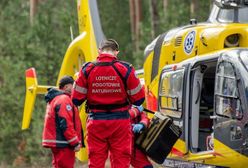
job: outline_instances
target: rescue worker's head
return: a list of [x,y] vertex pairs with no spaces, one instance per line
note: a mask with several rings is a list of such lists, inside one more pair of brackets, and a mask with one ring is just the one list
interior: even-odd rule
[[67,76],[64,76],[60,79],[59,84],[59,89],[60,89],[67,93],[71,94],[72,89],[74,81],[74,80],[71,76],[65,75]]
[[99,53],[107,53],[112,54],[116,56],[117,56],[117,55],[119,52],[119,44],[113,39],[106,39],[108,40],[103,40],[105,41],[101,42],[99,49]]

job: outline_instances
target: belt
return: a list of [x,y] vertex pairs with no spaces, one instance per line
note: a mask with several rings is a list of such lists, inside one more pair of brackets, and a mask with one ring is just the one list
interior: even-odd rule
[[122,104],[106,104],[94,105],[87,102],[87,108],[92,109],[108,110],[111,110],[125,107],[129,105],[129,104],[130,103],[126,102]]
[[123,119],[129,119],[130,117],[129,112],[127,111],[116,111],[114,112],[92,112],[88,113],[88,119],[95,120],[108,120]]

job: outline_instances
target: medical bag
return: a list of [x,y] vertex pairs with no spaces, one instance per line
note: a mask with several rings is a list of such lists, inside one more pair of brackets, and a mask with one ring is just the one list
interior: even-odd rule
[[173,146],[179,138],[180,137],[182,132],[180,128],[178,126],[174,125],[173,120],[169,117],[159,112],[156,112],[151,120],[151,122],[148,128],[140,134],[139,133],[136,137],[135,143],[136,147],[142,151],[149,157],[154,161],[159,164],[162,164],[171,150]]

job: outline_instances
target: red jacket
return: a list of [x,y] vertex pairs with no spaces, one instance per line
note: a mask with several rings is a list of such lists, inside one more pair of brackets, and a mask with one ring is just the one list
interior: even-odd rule
[[46,114],[44,124],[42,144],[45,147],[74,147],[81,143],[82,136],[82,132],[81,122],[79,117],[79,113],[77,107],[73,105],[69,95],[55,89],[50,89],[46,95],[45,98],[47,105]]
[[74,104],[79,105],[83,103],[87,98],[87,103],[90,110],[94,109],[95,111],[108,110],[112,111],[116,110],[120,111],[124,110],[128,110],[130,104],[141,105],[143,102],[145,97],[144,92],[144,87],[140,83],[139,79],[135,75],[135,69],[128,63],[121,61],[117,60],[115,56],[108,54],[100,54],[97,59],[97,62],[91,62],[87,63],[83,66],[75,83],[74,88],[72,92],[72,99]]
[[141,123],[147,128],[149,125],[150,121],[146,113],[144,112],[139,112],[139,110],[137,108],[133,107],[129,110],[129,114],[131,119],[131,124],[134,124]]

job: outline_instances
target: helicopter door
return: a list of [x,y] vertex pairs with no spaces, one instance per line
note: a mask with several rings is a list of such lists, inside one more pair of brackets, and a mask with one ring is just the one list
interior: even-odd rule
[[184,106],[185,102],[190,100],[186,98],[184,93],[186,89],[187,81],[188,69],[189,69],[188,65],[186,66],[172,66],[174,67],[169,66],[164,68],[161,74],[159,84],[159,101],[158,103],[159,107],[159,111],[169,116],[174,119],[173,120],[174,124],[178,126],[182,129],[183,134],[177,142],[173,149],[178,156],[179,152],[181,156],[188,152],[187,151],[187,144],[188,140],[185,135],[188,130],[188,128],[184,127],[184,120],[185,114],[183,114],[184,112]]
[[203,74],[200,68],[196,68],[193,77],[192,93],[192,97],[191,106],[192,111],[190,123],[191,133],[190,140],[192,148],[192,151],[196,152],[197,150],[198,152],[199,144],[199,139],[198,141],[199,133],[199,120],[200,102],[200,97],[202,85]]
[[243,142],[243,138],[241,122],[243,112],[242,112],[240,96],[238,84],[240,78],[237,74],[237,67],[228,59],[224,57],[226,56],[221,56],[218,61],[216,70],[215,91],[214,100],[215,98],[215,105],[214,116],[210,117],[214,120],[214,129],[213,127],[214,132],[213,136],[215,141],[209,140],[208,144],[210,148],[212,147],[216,151],[223,151],[224,145],[234,150],[238,151],[241,146]]

